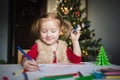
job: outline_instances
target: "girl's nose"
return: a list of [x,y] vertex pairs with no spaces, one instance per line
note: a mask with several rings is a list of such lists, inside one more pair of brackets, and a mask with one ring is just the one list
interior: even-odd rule
[[51,32],[49,30],[47,33],[47,36],[51,36]]

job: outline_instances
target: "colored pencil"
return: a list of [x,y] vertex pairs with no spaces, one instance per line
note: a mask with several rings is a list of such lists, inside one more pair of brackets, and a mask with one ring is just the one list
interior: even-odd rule
[[102,74],[107,75],[120,75],[120,71],[116,71],[112,72],[105,72]]
[[105,76],[105,79],[120,79],[120,76]]
[[18,50],[22,52],[21,53],[29,60],[32,60],[23,50],[20,46],[17,46]]
[[75,26],[75,27],[73,31],[73,33],[75,33],[79,25]]

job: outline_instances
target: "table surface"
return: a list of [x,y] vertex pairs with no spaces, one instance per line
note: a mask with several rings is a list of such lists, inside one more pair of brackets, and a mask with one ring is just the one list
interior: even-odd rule
[[[94,71],[92,70],[97,70],[103,68],[120,68],[120,66],[111,64],[112,65],[106,66],[97,66],[93,63],[95,62],[83,62],[79,64],[71,64],[73,65],[69,64],[42,64],[38,65],[40,66],[40,71],[32,72],[26,72],[27,76],[28,76],[28,80],[33,80],[37,78],[38,77],[42,77],[50,75],[62,74],[63,73],[65,74],[70,73],[74,73],[79,71],[81,72],[83,76],[89,75]],[[10,80],[25,80],[25,77],[22,72],[23,71],[23,67],[19,64],[0,64],[0,80],[1,80],[5,77],[9,78],[7,79]]]
[[[7,76],[8,80],[24,80],[24,76],[23,77],[22,71],[23,69],[22,66],[20,64],[2,64],[2,65],[0,64],[0,80],[4,80],[3,78],[6,78]],[[7,79],[6,80],[7,80]]]

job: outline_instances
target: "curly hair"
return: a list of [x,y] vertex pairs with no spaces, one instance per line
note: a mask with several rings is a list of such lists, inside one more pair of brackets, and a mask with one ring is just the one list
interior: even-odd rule
[[72,26],[70,22],[62,19],[61,16],[57,15],[59,14],[53,13],[46,13],[42,15],[35,20],[32,26],[31,31],[37,35],[38,37],[40,35],[40,31],[41,23],[45,21],[43,20],[49,19],[47,18],[52,18],[58,20],[59,27],[60,27],[62,35],[61,33],[62,37],[62,39],[66,40],[69,36],[72,29]]

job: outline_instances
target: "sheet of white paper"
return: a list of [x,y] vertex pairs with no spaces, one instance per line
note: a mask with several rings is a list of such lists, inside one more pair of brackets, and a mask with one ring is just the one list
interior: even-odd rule
[[83,76],[86,76],[91,74],[92,72],[93,74],[93,70],[97,70],[101,68],[118,67],[119,66],[113,66],[115,65],[109,66],[96,66],[94,63],[90,62],[85,62],[85,64],[40,64],[39,67],[40,67],[40,71],[32,72],[27,72],[28,78],[30,80],[34,80],[34,79],[46,76],[52,76],[56,75],[69,74],[76,73],[80,71]]
[[46,76],[51,76],[58,75],[69,74],[78,73],[78,72],[80,69],[80,65],[83,66],[80,64],[81,65],[77,64],[76,65],[74,64],[75,65],[67,64],[68,65],[64,64],[40,64],[39,67],[40,67],[40,71],[32,72],[27,72],[28,78],[30,80],[34,80],[34,79]]

